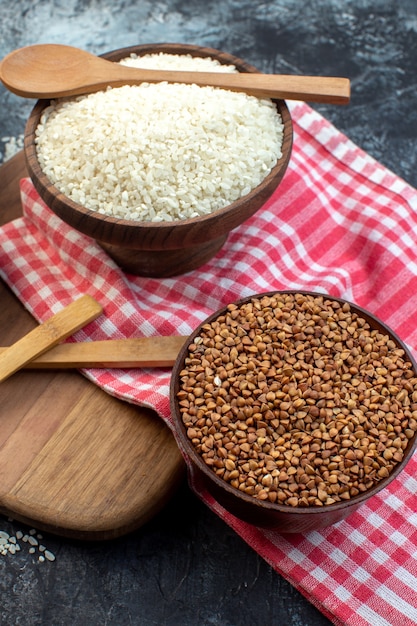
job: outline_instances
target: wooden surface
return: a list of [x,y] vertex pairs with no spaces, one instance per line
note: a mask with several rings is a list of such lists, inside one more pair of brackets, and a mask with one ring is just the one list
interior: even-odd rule
[[[172,434],[155,413],[117,400],[94,385],[76,371],[59,370],[21,370],[0,385],[0,511],[16,519],[60,535],[84,539],[106,539],[121,535],[141,526],[150,519],[165,505],[184,477],[184,464]],[[1,344],[10,345],[37,325],[4,283],[0,282],[0,314]],[[0,222],[5,223],[21,213],[18,180],[26,173],[23,154],[19,153],[0,168]]]

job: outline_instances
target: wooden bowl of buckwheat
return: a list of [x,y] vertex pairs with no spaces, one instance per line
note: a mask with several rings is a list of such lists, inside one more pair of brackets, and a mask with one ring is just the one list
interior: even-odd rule
[[304,532],[321,528],[342,520],[395,479],[409,460],[416,446],[417,430],[417,366],[406,346],[387,326],[365,310],[344,300],[313,292],[283,291],[256,295],[229,305],[209,318],[197,328],[184,345],[173,369],[171,387],[171,407],[178,444],[192,467],[194,481],[209,491],[227,511],[250,523],[284,532]]

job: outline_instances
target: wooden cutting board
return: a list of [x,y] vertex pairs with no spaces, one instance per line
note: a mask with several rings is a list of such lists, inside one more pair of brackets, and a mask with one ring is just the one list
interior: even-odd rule
[[[0,512],[40,529],[65,536],[83,539],[110,539],[136,529],[152,518],[171,497],[184,477],[184,463],[172,434],[156,413],[134,406],[111,397],[74,370],[22,370],[0,385]],[[0,345],[10,345],[37,324],[6,285],[0,279]],[[21,215],[19,179],[27,175],[23,153],[21,152],[0,167],[0,225]]]

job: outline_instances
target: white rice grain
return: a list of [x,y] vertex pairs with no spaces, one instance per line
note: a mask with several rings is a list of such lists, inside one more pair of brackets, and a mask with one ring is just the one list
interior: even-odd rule
[[[152,84],[144,83],[137,86],[125,86],[70,99],[54,101],[44,113],[36,132],[37,153],[42,170],[61,192],[89,209],[119,218],[157,222],[179,220],[212,213],[247,194],[259,184],[272,169],[281,155],[283,124],[274,104],[269,99],[259,99],[242,93],[193,85],[160,83]],[[225,66],[212,59],[191,57],[187,55],[158,54],[126,59],[121,63],[156,68],[197,69],[209,71],[237,71],[233,66]]]

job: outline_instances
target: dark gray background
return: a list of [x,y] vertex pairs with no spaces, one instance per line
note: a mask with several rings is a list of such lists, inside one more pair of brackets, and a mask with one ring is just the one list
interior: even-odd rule
[[[411,184],[417,187],[416,148],[417,124],[416,54],[417,50],[417,3],[413,0],[275,0],[268,2],[193,0],[139,1],[111,0],[0,0],[0,58],[17,47],[42,42],[56,42],[79,46],[98,54],[120,47],[151,42],[183,42],[211,46],[239,56],[266,72],[343,75],[352,80],[352,103],[346,107],[320,105],[315,107],[365,150]],[[55,563],[37,563],[37,555],[30,555],[26,544],[19,555],[0,557],[0,626],[122,626],[126,625],[157,626],[320,626],[331,623],[200,502],[183,486],[166,508],[144,528],[116,541],[96,544],[80,543],[46,535],[42,542],[57,555]],[[0,138],[21,136],[32,103],[10,94],[0,87]],[[22,527],[0,517],[0,529],[14,533]],[[0,142],[1,161],[7,140]]]

